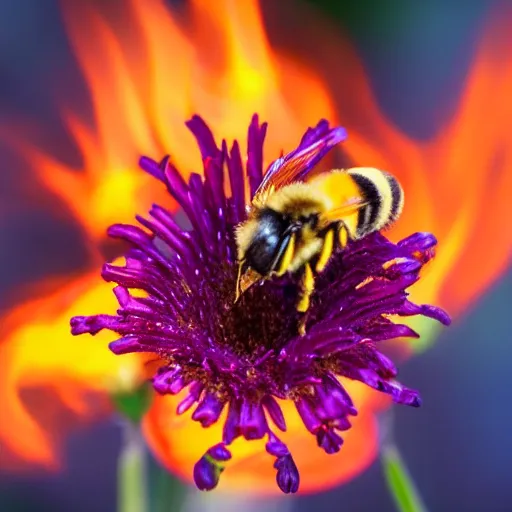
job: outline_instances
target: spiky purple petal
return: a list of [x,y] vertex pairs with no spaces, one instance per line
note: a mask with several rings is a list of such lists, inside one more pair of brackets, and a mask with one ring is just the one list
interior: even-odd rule
[[[298,178],[303,178],[331,148],[347,136],[343,128],[331,128],[325,119],[306,132],[297,148],[273,162],[263,174],[263,144],[268,126],[254,116],[249,127],[245,166],[238,142],[217,144],[211,130],[198,115],[186,124],[196,138],[203,162],[203,175],[192,173],[187,184],[168,156],[158,163],[144,156],[140,161],[141,168],[163,183],[187,216],[191,228],[183,229],[168,210],[153,204],[148,217],[135,217],[142,227],[118,224],[110,227],[109,235],[129,243],[125,266],[105,264],[102,273],[104,280],[118,284],[113,290],[120,306],[116,314],[72,318],[72,334],[95,333],[107,328],[120,336],[109,347],[115,353],[150,352],[162,359],[162,365],[153,378],[153,386],[159,394],[183,393],[176,414],[192,410],[192,419],[206,428],[218,422],[226,408],[222,442],[210,448],[194,466],[194,479],[199,489],[213,490],[231,454],[227,447],[240,436],[248,440],[267,438],[266,451],[275,458],[276,481],[283,493],[296,492],[299,485],[299,472],[286,445],[273,433],[273,426],[286,431],[286,422],[278,400],[292,400],[305,426],[326,453],[338,453],[344,441],[340,433],[351,427],[350,418],[358,412],[339,377],[357,380],[390,396],[395,402],[413,406],[421,404],[418,393],[396,382],[397,370],[392,361],[377,349],[380,342],[399,337],[419,337],[409,326],[392,322],[389,317],[424,315],[448,325],[450,317],[441,309],[428,305],[416,305],[409,300],[407,288],[418,280],[421,269],[434,255],[436,240],[430,233],[416,233],[395,244],[376,232],[350,244],[345,250],[336,252],[323,273],[318,276],[306,322],[306,335],[298,335],[300,317],[296,310],[297,276],[269,280],[248,290],[235,305],[234,298],[237,269],[234,228],[246,218],[247,189],[253,196],[259,185],[288,160],[299,158],[303,166]],[[131,294],[134,288],[145,292],[144,296]]]

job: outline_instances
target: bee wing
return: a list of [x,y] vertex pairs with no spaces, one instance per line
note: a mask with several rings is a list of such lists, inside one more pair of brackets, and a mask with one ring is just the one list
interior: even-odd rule
[[293,152],[274,161],[265,174],[261,183],[255,193],[253,199],[253,203],[261,203],[271,193],[295,181],[302,181],[306,176],[312,167],[317,164],[330,149],[346,138],[346,131],[342,127],[333,129],[324,137],[314,142],[297,152]]
[[320,215],[319,222],[319,228],[321,229],[328,226],[330,224],[347,218],[347,217],[356,213],[362,208],[369,204],[360,197],[355,197],[348,200],[342,205],[336,208],[327,211]]

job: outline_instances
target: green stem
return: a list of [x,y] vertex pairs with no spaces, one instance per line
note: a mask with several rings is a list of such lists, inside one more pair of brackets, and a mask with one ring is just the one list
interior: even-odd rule
[[387,486],[398,512],[428,512],[427,508],[423,501],[419,492],[404,462],[394,441],[394,414],[392,409],[391,409],[379,416],[380,446],[380,457]]
[[124,440],[118,460],[117,482],[118,480],[117,495],[118,504],[117,507],[118,512],[148,512],[146,461],[146,450],[145,445],[138,427],[126,420],[123,425]]
[[386,482],[391,495],[399,512],[427,512],[427,509],[423,502],[414,482],[401,457],[397,449],[394,445],[389,444],[381,449],[381,460],[383,465]]
[[174,477],[163,468],[159,464],[155,462],[150,473],[151,477],[151,481],[153,485],[151,491],[151,512],[170,512],[182,510],[184,501],[187,494],[187,487],[182,484],[178,479]]

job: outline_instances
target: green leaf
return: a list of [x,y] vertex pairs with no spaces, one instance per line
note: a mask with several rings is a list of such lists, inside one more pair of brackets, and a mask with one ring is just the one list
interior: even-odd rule
[[125,418],[136,424],[140,423],[141,419],[149,408],[151,404],[153,396],[153,390],[150,383],[145,383],[135,390],[128,392],[116,393],[111,396],[115,409]]
[[427,512],[427,508],[423,503],[414,483],[397,449],[394,445],[386,445],[382,447],[381,455],[381,459],[388,488],[394,500],[396,507],[399,512]]

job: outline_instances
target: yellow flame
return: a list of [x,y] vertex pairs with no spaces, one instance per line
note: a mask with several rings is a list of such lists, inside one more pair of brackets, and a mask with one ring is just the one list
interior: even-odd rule
[[[503,230],[499,220],[511,217],[510,204],[512,142],[508,125],[512,108],[512,50],[511,33],[500,19],[491,22],[467,81],[467,86],[450,126],[429,143],[419,144],[402,133],[380,113],[361,63],[350,45],[325,27],[293,16],[283,18],[281,28],[299,27],[304,39],[315,43],[303,48],[301,58],[284,57],[270,47],[256,0],[190,1],[190,10],[172,12],[159,0],[129,0],[120,22],[76,2],[62,2],[70,37],[89,89],[95,117],[92,127],[67,111],[62,116],[83,157],[80,169],[70,169],[55,156],[17,141],[45,186],[59,196],[93,241],[98,242],[111,222],[130,222],[135,212],[145,212],[151,202],[168,202],[157,185],[135,167],[142,153],[157,158],[168,152],[185,174],[202,168],[193,139],[182,126],[182,121],[197,112],[207,119],[218,135],[243,140],[253,111],[271,123],[266,158],[275,158],[282,148],[292,148],[304,130],[323,116],[346,126],[350,135],[345,147],[357,164],[384,168],[395,173],[404,185],[406,196],[405,214],[392,235],[397,238],[418,230],[434,231],[441,241],[437,260],[430,268],[430,274],[412,291],[415,301],[439,303],[458,313],[508,265],[512,243],[512,230]],[[101,334],[94,338],[70,338],[68,320],[72,315],[116,311],[109,287],[99,284],[96,275],[87,273],[64,284],[59,290],[22,304],[5,317],[0,348],[0,392],[1,416],[10,420],[0,422],[0,440],[21,457],[44,464],[54,463],[54,444],[20,397],[21,389],[32,386],[52,386],[64,404],[82,415],[96,414],[83,399],[87,391],[108,392],[126,380],[136,382],[144,372],[140,358],[111,356],[106,347],[111,335]],[[366,451],[363,460],[357,443],[352,445],[354,466],[343,469],[345,480],[368,464],[375,450]],[[153,446],[176,444],[177,432],[153,428]],[[161,416],[153,410],[147,426],[148,431],[167,416],[169,409]],[[193,443],[193,429],[179,433],[183,447]],[[363,411],[372,442],[375,434],[372,414]],[[191,466],[188,454],[181,460],[167,461],[180,467]],[[489,179],[493,157],[499,153],[502,159],[493,166],[493,178]],[[319,471],[316,463],[305,463],[312,473]],[[508,58],[494,59],[496,47]],[[363,390],[359,403],[372,399]],[[300,447],[303,440],[298,436],[294,442]],[[242,482],[242,463],[237,468]]]
[[[59,159],[21,141],[15,141],[45,186],[63,200],[92,239],[102,239],[107,226],[115,222],[131,222],[135,211],[144,211],[154,202],[172,203],[152,179],[136,168],[140,155],[163,156],[170,152],[174,161],[186,174],[201,167],[194,141],[183,125],[183,121],[195,113],[200,113],[218,133],[229,140],[244,137],[251,115],[257,112],[274,127],[269,143],[269,154],[277,155],[280,150],[296,142],[305,126],[315,123],[319,117],[334,118],[329,96],[320,80],[308,69],[294,69],[295,81],[288,78],[290,63],[271,50],[266,36],[257,2],[253,0],[243,2],[194,0],[184,17],[185,23],[159,0],[129,0],[126,5],[126,27],[122,27],[81,2],[62,2],[71,41],[88,87],[93,109],[94,123],[91,127],[69,111],[62,112],[63,121],[79,149],[83,163],[79,169],[71,169]],[[298,105],[295,98],[299,90],[307,100]]]
[[512,231],[504,226],[503,221],[512,215],[512,204],[508,198],[512,185],[512,133],[509,128],[512,111],[512,101],[506,91],[512,87],[512,35],[506,21],[511,7],[506,7],[507,14],[498,8],[490,20],[465,81],[465,86],[452,116],[430,141],[418,142],[402,132],[382,114],[369,86],[369,82],[356,55],[345,42],[344,54],[345,68],[335,68],[327,79],[332,91],[338,83],[347,84],[347,93],[351,101],[341,103],[338,113],[350,134],[343,147],[356,164],[387,169],[398,177],[405,190],[405,207],[401,218],[389,235],[396,241],[416,231],[429,231],[435,234],[439,242],[436,259],[428,266],[424,278],[410,290],[414,301],[442,305],[453,315],[461,313],[509,266],[512,254]]
[[[244,141],[249,121],[254,111],[271,124],[266,156],[276,158],[280,151],[296,144],[304,129],[322,117],[334,118],[333,108],[325,87],[312,71],[281,57],[269,45],[256,0],[240,2],[194,0],[187,12],[171,12],[161,0],[129,0],[123,15],[123,24],[81,2],[62,2],[70,38],[90,93],[94,123],[89,125],[68,110],[62,113],[63,119],[82,156],[82,167],[70,169],[58,157],[31,146],[24,140],[15,141],[45,186],[62,200],[93,242],[101,241],[108,225],[117,222],[132,222],[136,212],[143,213],[154,202],[173,207],[160,185],[137,168],[138,159],[142,154],[158,159],[168,152],[184,174],[202,169],[198,150],[193,138],[182,123],[194,113],[200,113],[224,138]],[[89,391],[110,391],[129,376],[129,382],[136,382],[142,371],[140,357],[114,357],[106,347],[112,335],[102,332],[92,339],[88,337],[71,338],[68,319],[74,315],[114,312],[116,307],[110,287],[101,283],[97,272],[71,278],[56,291],[20,305],[6,316],[0,348],[0,394],[3,416],[10,419],[0,424],[0,439],[22,458],[44,464],[55,463],[51,436],[39,424],[19,394],[24,387],[51,386],[65,405],[84,415],[94,414],[82,397]],[[287,74],[292,64],[298,80],[290,81]],[[308,102],[296,102],[298,88]]]
[[21,457],[38,463],[51,465],[55,462],[52,436],[40,428],[37,417],[41,410],[28,410],[22,399],[22,391],[38,387],[47,387],[56,393],[63,404],[77,414],[86,417],[90,415],[88,393],[111,391],[118,391],[122,387],[132,388],[144,378],[144,361],[137,355],[120,358],[108,352],[107,345],[112,339],[108,333],[99,333],[95,338],[75,337],[70,335],[69,321],[72,316],[98,312],[98,307],[107,311],[116,311],[116,301],[110,287],[101,282],[99,274],[95,271],[76,278],[41,298],[31,300],[12,310],[1,322],[0,362],[0,402],[4,421],[0,422],[0,440],[7,440],[9,448]]

